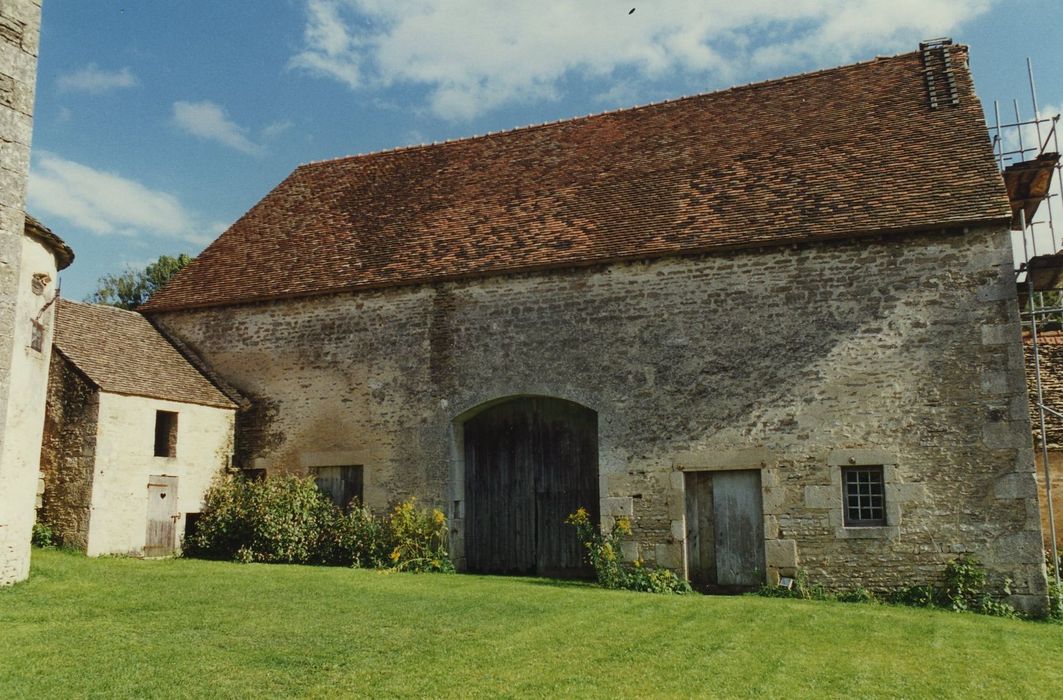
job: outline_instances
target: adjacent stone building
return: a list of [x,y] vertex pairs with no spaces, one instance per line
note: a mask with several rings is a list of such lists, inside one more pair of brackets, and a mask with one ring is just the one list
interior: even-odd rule
[[[1058,412],[1063,412],[1063,332],[1053,329],[1039,333],[1038,345],[1043,397],[1046,406]],[[1058,541],[1063,542],[1063,419],[1046,412],[1045,429],[1053,491],[1054,525]],[[1024,338],[1026,350],[1027,374],[1030,397],[1030,407],[1037,467],[1038,493],[1041,504],[1041,513],[1047,549],[1049,548],[1049,517],[1045,487],[1042,445],[1042,433],[1036,403],[1036,385],[1031,336],[1027,334]],[[1057,326],[1056,319],[1039,318],[1039,323],[1048,322],[1050,328]]]
[[58,306],[57,326],[48,384],[48,397],[41,465],[44,484],[39,519],[49,525],[64,544],[81,548],[89,554],[170,554],[177,550],[188,521],[201,510],[203,497],[212,480],[228,466],[232,448],[235,404],[180,354],[142,315],[111,307],[60,300]]
[[23,262],[23,250],[40,239],[27,240],[24,234],[26,185],[28,175],[40,21],[40,2],[35,0],[5,0],[0,7],[0,586],[21,580],[28,575],[34,500],[45,384],[37,367],[42,361],[46,369],[50,345],[45,345],[38,356],[28,349],[31,338],[31,324],[39,311],[41,295],[32,294],[33,276],[39,273],[55,278],[57,263],[54,258],[42,265],[39,259]]
[[1013,603],[1043,610],[1046,589],[1009,229],[1010,209],[966,63],[965,47],[943,47],[659,104],[451,142],[301,165],[148,303],[143,312],[251,400],[237,418],[236,466],[273,472],[345,474],[374,509],[411,495],[448,510],[458,567],[488,573],[580,575],[579,546],[563,517],[582,505],[608,527],[619,515],[632,518],[634,537],[625,554],[679,570],[709,590],[746,589],[803,570],[818,584],[886,589],[931,582],[959,552],[982,558],[996,586],[1013,579]]

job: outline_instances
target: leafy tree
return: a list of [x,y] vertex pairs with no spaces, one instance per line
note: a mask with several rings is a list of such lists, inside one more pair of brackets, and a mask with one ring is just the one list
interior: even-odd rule
[[100,278],[96,290],[85,299],[90,302],[114,306],[131,310],[145,303],[156,291],[160,289],[179,271],[189,264],[192,260],[190,256],[182,253],[175,257],[163,255],[142,270],[128,269],[120,274],[108,274]]

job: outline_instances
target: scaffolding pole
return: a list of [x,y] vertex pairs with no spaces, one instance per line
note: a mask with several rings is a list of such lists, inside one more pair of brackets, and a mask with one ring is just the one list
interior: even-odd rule
[[[1063,187],[1063,163],[1057,161],[1052,168],[1055,176],[1040,203],[1049,209],[1040,222],[1028,220],[1026,202],[1017,208],[1022,261],[1016,268],[1016,282],[1025,274],[1027,311],[1020,311],[1020,323],[1029,325],[1033,365],[1034,390],[1036,394],[1037,427],[1040,431],[1040,451],[1044,477],[1044,502],[1048,523],[1052,576],[1057,585],[1061,584],[1059,545],[1054,511],[1051,464],[1049,460],[1048,425],[1063,425],[1063,412],[1046,405],[1041,362],[1042,325],[1046,319],[1059,318],[1063,310],[1063,303],[1057,291],[1046,304],[1046,295],[1035,287],[1030,261],[1038,255],[1038,224],[1047,225],[1048,235],[1043,237],[1041,248],[1051,246],[1050,254],[1060,253],[1060,238],[1056,229],[1053,203],[1059,203]],[[1002,124],[999,101],[993,101],[995,124],[991,127],[994,155],[1002,172],[1012,163],[1021,163],[1040,158],[1052,146],[1056,154],[1060,152],[1058,133],[1059,115],[1043,118],[1039,110],[1032,60],[1026,58],[1026,65],[1032,118],[1023,120],[1017,99],[1012,101],[1014,119],[1012,123]],[[1035,134],[1022,132],[1031,127]],[[1004,145],[1007,128],[1008,146]],[[1047,133],[1041,129],[1044,124],[1047,128]]]

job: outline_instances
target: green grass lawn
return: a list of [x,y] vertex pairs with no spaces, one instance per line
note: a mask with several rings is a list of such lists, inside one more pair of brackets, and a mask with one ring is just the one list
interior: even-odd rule
[[1059,697],[1063,690],[1063,626],[894,607],[737,597],[675,597],[600,590],[592,586],[542,580],[451,575],[387,574],[373,571],[180,560],[89,559],[68,553],[36,550],[31,581],[0,592],[0,698],[360,696],[737,697]]

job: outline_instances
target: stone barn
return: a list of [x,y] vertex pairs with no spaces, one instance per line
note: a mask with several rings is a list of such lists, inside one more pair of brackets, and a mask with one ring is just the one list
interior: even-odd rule
[[41,466],[43,489],[38,520],[48,524],[64,544],[77,547],[90,555],[111,554],[166,555],[176,552],[188,522],[201,511],[203,495],[215,476],[227,469],[232,450],[235,404],[194,367],[141,314],[112,307],[60,300],[49,376]]
[[959,552],[981,557],[997,586],[1012,578],[1015,604],[1043,610],[1046,587],[1009,231],[1010,209],[969,73],[966,47],[942,45],[898,56],[641,107],[448,142],[302,165],[223,234],[142,309],[155,324],[181,342],[251,401],[237,416],[235,465],[248,470],[342,475],[373,509],[410,496],[447,509],[457,565],[468,572],[585,576],[567,514],[582,505],[608,527],[618,515],[632,518],[635,538],[624,553],[680,571],[708,590],[742,590],[804,570],[813,583],[882,590],[932,581]]

